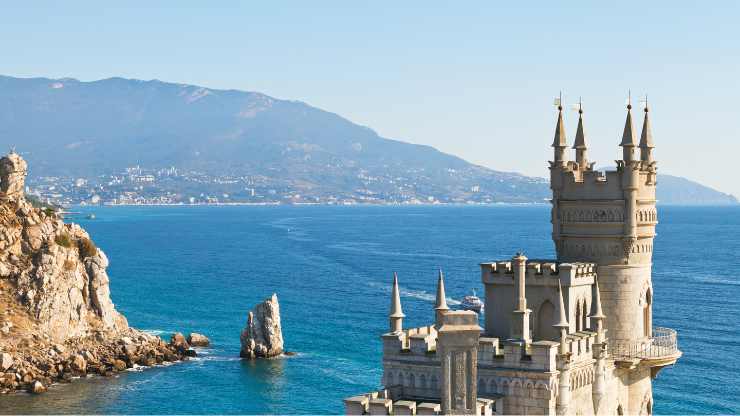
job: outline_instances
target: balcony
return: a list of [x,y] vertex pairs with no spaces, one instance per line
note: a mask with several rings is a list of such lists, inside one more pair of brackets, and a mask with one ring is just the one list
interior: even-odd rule
[[653,376],[655,376],[660,369],[668,365],[672,365],[681,357],[682,353],[678,348],[676,331],[670,328],[658,327],[653,328],[653,336],[643,341],[621,342],[615,342],[610,345],[611,353],[615,360],[623,366],[635,366],[638,364],[654,367]]

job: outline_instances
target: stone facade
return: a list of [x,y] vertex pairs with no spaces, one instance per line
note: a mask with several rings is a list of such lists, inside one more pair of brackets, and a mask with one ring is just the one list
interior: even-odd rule
[[434,325],[404,330],[397,277],[394,281],[389,333],[383,335],[383,390],[345,399],[347,414],[652,414],[652,380],[662,368],[675,363],[680,356],[675,330],[653,327],[651,265],[657,215],[655,195],[657,166],[652,153],[654,148],[647,107],[639,144],[633,129],[631,108],[629,104],[621,144],[623,157],[614,171],[598,172],[589,161],[581,109],[574,144],[576,161],[568,161],[562,107],[559,111],[553,146],[555,155],[550,163],[552,198],[552,236],[558,256],[553,260],[529,260],[520,252],[510,260],[481,263],[481,278],[486,290],[485,326],[482,332],[470,312],[450,311],[445,300],[443,275],[439,274]]

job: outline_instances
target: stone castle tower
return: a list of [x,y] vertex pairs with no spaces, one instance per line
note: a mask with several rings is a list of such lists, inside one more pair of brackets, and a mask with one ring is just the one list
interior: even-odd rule
[[655,194],[657,166],[652,154],[654,147],[647,107],[638,144],[632,121],[632,108],[629,104],[621,141],[622,155],[614,171],[598,172],[589,161],[582,108],[574,138],[575,161],[566,160],[567,145],[562,108],[558,107],[553,159],[550,163],[552,197],[552,236],[558,257],[553,260],[530,260],[521,252],[509,260],[481,263],[481,278],[485,288],[485,323],[482,331],[469,311],[450,311],[445,298],[442,272],[438,279],[434,325],[404,330],[397,278],[393,284],[390,332],[383,335],[383,390],[345,399],[347,414],[652,414],[652,381],[660,370],[680,359],[676,331],[652,325],[652,252],[657,216]]

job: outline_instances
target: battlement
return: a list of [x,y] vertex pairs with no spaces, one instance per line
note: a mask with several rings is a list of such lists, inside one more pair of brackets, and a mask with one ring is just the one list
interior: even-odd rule
[[[557,287],[559,279],[565,286],[571,286],[585,284],[592,284],[596,275],[597,264],[593,263],[579,262],[563,263],[552,260],[527,260],[526,265],[526,285],[531,286],[550,286]],[[487,263],[480,263],[483,284],[514,285],[514,273],[511,261],[498,261]]]
[[[480,365],[492,368],[502,368],[548,372],[556,370],[557,358],[559,354],[559,342],[542,340],[524,344],[519,342],[490,337],[480,337],[478,347],[478,361]],[[440,363],[437,353],[437,332],[433,325],[406,330],[400,333],[390,333],[383,335],[383,362],[390,363],[396,361],[407,363],[412,362],[421,366],[427,366],[438,367]],[[589,331],[581,331],[568,334],[566,341],[566,350],[572,363],[593,359],[593,346],[596,341],[596,333]]]

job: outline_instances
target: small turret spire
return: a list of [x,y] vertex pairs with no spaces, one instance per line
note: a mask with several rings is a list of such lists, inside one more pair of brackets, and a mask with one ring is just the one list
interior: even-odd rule
[[558,328],[560,332],[560,354],[567,354],[567,343],[566,343],[569,326],[567,319],[567,314],[565,308],[562,288],[560,280],[558,280],[559,308],[559,321],[552,327]]
[[645,112],[643,124],[639,146],[641,151],[641,161],[651,162],[653,161],[652,150],[655,146],[654,146],[651,127],[649,117],[649,108],[647,104],[647,96],[644,101],[645,105],[644,112]]
[[552,325],[557,328],[564,328],[567,330],[569,326],[567,319],[567,315],[565,309],[563,296],[561,284],[559,279],[558,284],[559,306],[559,320],[556,324]]
[[561,91],[558,98],[554,99],[558,110],[558,118],[553,142],[552,146],[554,149],[554,161],[556,164],[560,164],[565,161],[566,135],[563,118],[562,93]]
[[405,316],[402,310],[398,280],[397,274],[394,271],[394,276],[392,289],[390,311],[389,317],[390,323],[390,332],[398,332],[402,331],[402,321]]
[[592,310],[590,316],[592,323],[592,330],[597,333],[596,343],[601,344],[605,341],[605,332],[603,321],[606,317],[602,309],[600,297],[600,292],[598,282],[598,278],[595,278],[594,284],[593,295]]
[[587,157],[587,147],[585,139],[585,134],[583,124],[583,115],[582,102],[580,98],[579,99],[578,108],[579,118],[575,140],[573,147],[576,151],[576,162],[579,166],[581,170],[585,170],[587,166],[588,162]]
[[598,279],[596,277],[594,284],[594,290],[593,297],[592,310],[589,318],[596,319],[602,319],[606,318],[603,312],[601,304],[599,287],[598,283]]
[[627,115],[624,128],[622,140],[619,146],[623,147],[623,161],[630,161],[634,160],[634,148],[636,145],[635,134],[634,132],[631,114],[632,105],[631,104],[631,91],[628,99],[627,110]]
[[446,296],[444,282],[444,276],[442,271],[440,267],[439,271],[435,305],[435,320],[437,328],[441,327],[442,321],[442,317],[449,309],[446,300]]

